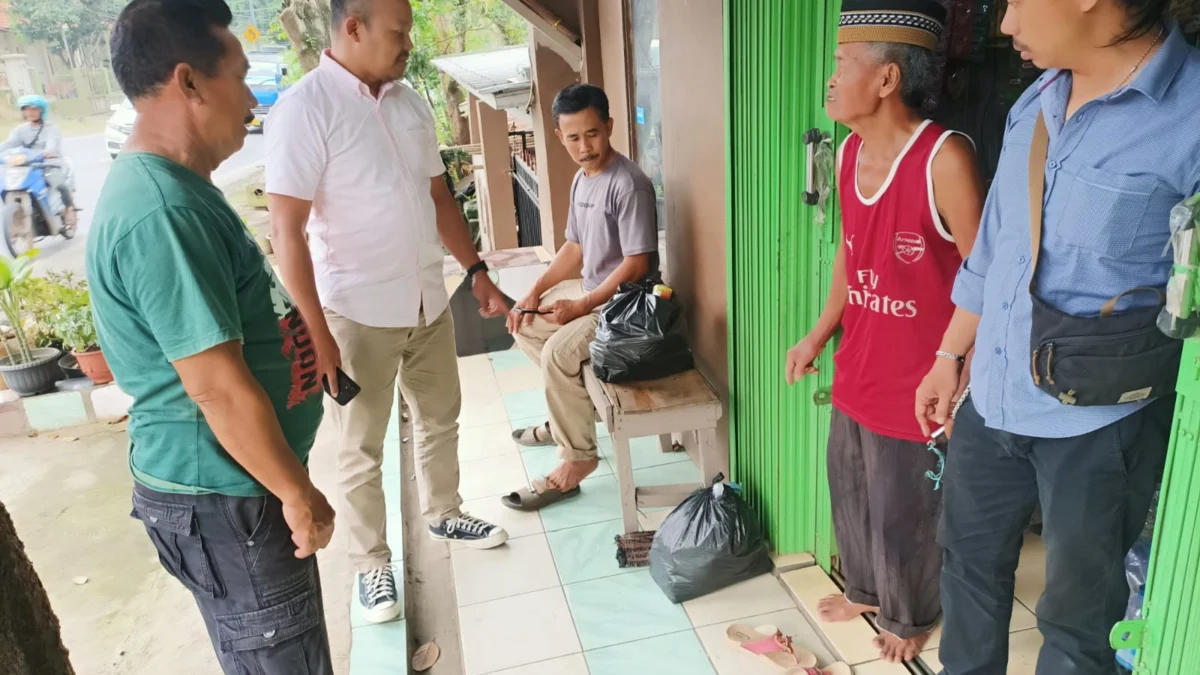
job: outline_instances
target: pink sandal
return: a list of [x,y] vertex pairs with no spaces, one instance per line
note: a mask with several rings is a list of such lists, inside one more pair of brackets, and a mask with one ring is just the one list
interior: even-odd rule
[[763,626],[756,629],[742,624],[733,624],[727,630],[727,637],[731,645],[740,651],[744,650],[780,668],[793,668],[798,667],[808,669],[814,668],[817,664],[817,659],[813,653],[794,647],[792,637],[784,635],[773,626]]

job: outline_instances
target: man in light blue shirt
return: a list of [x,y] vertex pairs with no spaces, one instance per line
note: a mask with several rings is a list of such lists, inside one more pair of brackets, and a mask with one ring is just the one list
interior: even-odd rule
[[[974,346],[970,400],[960,409],[947,461],[941,542],[945,549],[942,589],[945,623],[940,655],[947,675],[1003,675],[1006,667],[1015,575],[1024,529],[1040,501],[1046,549],[1046,589],[1036,611],[1044,639],[1037,675],[1108,675],[1115,669],[1107,634],[1122,617],[1128,597],[1121,561],[1140,532],[1163,466],[1170,433],[1174,396],[1104,408],[1068,406],[1037,389],[1032,378],[1029,349],[1032,326],[1029,159],[1036,118],[1043,112],[1050,137],[1045,173],[1044,225],[1037,276],[1038,297],[1057,310],[1079,317],[1097,316],[1107,300],[1137,286],[1165,287],[1170,270],[1168,213],[1174,205],[1200,190],[1200,125],[1191,122],[1200,108],[1200,55],[1165,17],[1170,0],[1097,0],[1087,3],[1040,0],[1011,0],[1002,26],[1024,58],[1048,70],[1011,109],[999,164],[974,250],[962,267],[952,294],[958,310],[943,340],[938,362],[917,391],[916,414],[926,428],[946,421],[964,355]],[[1145,297],[1124,299],[1117,311],[1144,305]]]

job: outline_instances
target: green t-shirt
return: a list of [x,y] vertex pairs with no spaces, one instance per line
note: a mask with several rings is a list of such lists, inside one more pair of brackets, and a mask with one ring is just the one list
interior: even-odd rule
[[119,386],[135,399],[130,414],[130,466],[137,481],[155,490],[179,493],[216,493],[233,496],[259,496],[267,493],[220,445],[198,407],[187,395],[172,363],[233,340],[240,340],[249,369],[268,394],[291,449],[305,463],[322,416],[323,404],[314,351],[303,320],[248,231],[216,187],[184,167],[151,153],[122,154],[113,164],[99,199],[88,238],[87,272],[99,340]]

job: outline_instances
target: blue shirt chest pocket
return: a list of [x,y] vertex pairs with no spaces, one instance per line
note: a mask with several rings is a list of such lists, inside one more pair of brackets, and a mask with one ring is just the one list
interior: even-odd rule
[[1119,258],[1134,252],[1141,258],[1157,245],[1158,250],[1152,253],[1156,258],[1166,241],[1169,211],[1177,199],[1153,176],[1133,176],[1109,172],[1086,166],[1075,168],[1075,176],[1064,175],[1068,192],[1064,208],[1053,226],[1056,237],[1061,244],[1090,251],[1104,258]]

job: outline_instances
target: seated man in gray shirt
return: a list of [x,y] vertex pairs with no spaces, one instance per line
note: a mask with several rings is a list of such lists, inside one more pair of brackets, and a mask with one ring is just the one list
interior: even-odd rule
[[572,186],[565,244],[526,298],[519,302],[509,316],[508,327],[520,347],[542,368],[550,420],[545,425],[515,430],[512,437],[522,446],[557,446],[561,464],[546,477],[502,498],[505,506],[530,512],[581,493],[578,484],[599,467],[595,413],[581,376],[599,320],[597,311],[613,297],[621,283],[640,281],[658,269],[656,195],[652,182],[635,163],[614,150],[609,143],[613,127],[607,95],[595,86],[580,83],[560,92],[552,105],[557,135],[580,168]]

